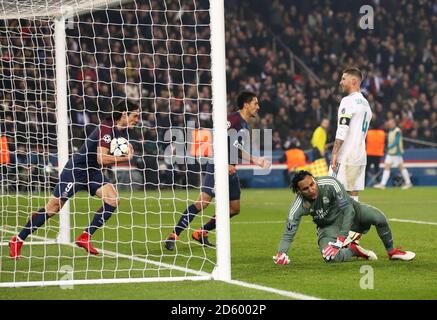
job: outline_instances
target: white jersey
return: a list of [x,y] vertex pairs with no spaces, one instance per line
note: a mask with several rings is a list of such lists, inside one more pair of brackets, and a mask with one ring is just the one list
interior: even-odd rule
[[336,138],[344,141],[338,153],[338,163],[351,165],[355,166],[366,165],[367,161],[365,141],[367,133],[372,116],[372,112],[368,102],[360,92],[354,92],[343,98],[341,101],[338,112],[338,125],[336,134]]

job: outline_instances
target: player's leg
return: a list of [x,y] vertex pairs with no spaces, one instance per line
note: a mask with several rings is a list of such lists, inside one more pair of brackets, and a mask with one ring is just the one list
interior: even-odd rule
[[65,167],[60,176],[60,180],[53,190],[53,194],[44,207],[33,213],[31,217],[18,235],[13,237],[9,243],[10,251],[10,257],[17,259],[20,257],[22,245],[26,238],[40,227],[45,224],[48,219],[59,212],[68,199],[72,197],[75,193],[82,188],[76,182],[81,179],[80,175],[76,177],[76,175],[71,168]]
[[206,209],[209,205],[213,199],[213,195],[205,192],[201,192],[197,200],[185,210],[174,229],[174,233],[179,236],[181,232],[187,228],[197,214],[199,212]]
[[[364,229],[368,228],[372,225],[374,225],[377,231],[378,235],[383,243],[388,255],[390,259],[407,260],[412,260],[415,256],[414,252],[408,251],[403,251],[398,249],[394,247],[392,233],[389,225],[387,220],[385,216],[380,210],[375,207],[371,206],[367,204],[360,204],[361,212],[359,216],[359,225]],[[359,232],[361,230],[356,230]]]
[[357,166],[344,164],[340,164],[338,168],[337,178],[343,185],[345,189],[351,197],[353,199],[356,201],[359,201],[359,191],[364,190],[365,184],[365,171],[366,167],[365,165],[361,166]]
[[[230,201],[230,218],[231,218],[239,214],[240,212],[240,200],[238,199],[239,200],[234,200]],[[216,219],[215,214],[202,228],[202,230],[208,231],[215,230],[216,226]]]
[[201,192],[197,200],[187,208],[183,213],[178,222],[174,228],[172,233],[166,238],[165,242],[165,246],[167,250],[174,250],[176,240],[178,240],[179,236],[189,225],[197,214],[199,212],[207,208],[215,195],[214,190],[214,167],[211,165],[207,165],[205,177],[201,188]]
[[[215,229],[215,216],[214,216],[201,228],[194,231],[192,235],[192,238],[197,241],[203,245],[213,247],[215,246],[213,244],[209,242],[208,236],[208,232],[203,228],[214,225],[213,229],[214,227]],[[197,211],[204,210],[211,202],[213,197],[210,195],[204,192],[202,197],[202,201],[197,201],[195,204]],[[209,196],[209,198],[206,197]]]
[[[230,218],[234,217],[240,213],[240,205],[241,189],[238,174],[235,173],[229,176],[229,188]],[[215,246],[209,242],[208,235],[208,231],[215,230],[216,226],[216,218],[214,215],[202,228],[195,231],[192,236],[194,239],[205,245],[210,246]]]
[[402,157],[399,157],[400,159],[398,167],[401,173],[405,183],[404,184],[402,187],[402,189],[408,189],[412,187],[412,185],[408,171],[405,167],[403,161]]
[[91,241],[91,236],[108,221],[118,206],[119,200],[118,192],[113,184],[109,183],[109,180],[106,178],[101,170],[88,170],[88,182],[87,184],[88,190],[92,196],[96,196],[102,200],[103,204],[96,212],[92,221],[88,227],[84,231],[76,240],[76,244],[92,254],[98,254],[97,250],[93,248]]
[[47,203],[46,206],[33,213],[31,217],[23,228],[18,235],[13,237],[10,241],[9,245],[10,249],[10,257],[16,259],[20,258],[21,252],[21,248],[24,242],[30,234],[34,233],[38,228],[45,224],[48,219],[55,214],[60,211],[65,202],[58,198],[56,198],[53,195]]
[[98,209],[95,214],[93,220],[90,225],[85,231],[89,234],[92,235],[108,221],[117,208],[119,204],[119,197],[118,192],[113,184],[107,183],[98,189],[95,194],[98,198],[102,199],[103,206]]
[[387,182],[390,176],[391,171],[391,167],[393,163],[393,159],[392,156],[388,155],[387,155],[384,162],[384,168],[382,178],[380,183],[375,185],[374,184],[374,188],[383,189],[385,189]]
[[[317,228],[318,239],[318,243],[321,255],[323,255],[323,249],[327,247],[330,242],[335,243],[337,239],[338,234],[340,230],[340,224],[332,224],[334,225],[327,226],[323,228]],[[337,254],[334,259],[329,261],[325,260],[327,262],[345,262],[350,260],[354,257],[358,255],[348,247],[339,250]]]
[[166,239],[165,244],[166,249],[170,250],[174,250],[175,242],[179,239],[179,235],[187,228],[197,214],[199,212],[207,208],[211,202],[213,197],[211,194],[205,192],[201,192],[197,200],[191,205],[186,209],[180,218],[173,231]]
[[207,208],[215,195],[214,190],[214,166],[208,163],[206,170],[206,172],[201,189],[201,193],[196,201],[188,207],[186,209],[183,213],[178,222],[174,228],[173,232],[166,238],[165,242],[165,246],[167,250],[174,250],[176,240],[178,240],[179,236],[189,225],[197,214],[199,212]]
[[40,227],[45,224],[48,219],[57,213],[58,213],[65,203],[65,202],[58,198],[52,196],[47,203],[45,207],[41,208],[36,212],[33,213],[32,216],[27,223],[20,233],[19,232],[18,238],[24,241],[30,234],[34,232]]

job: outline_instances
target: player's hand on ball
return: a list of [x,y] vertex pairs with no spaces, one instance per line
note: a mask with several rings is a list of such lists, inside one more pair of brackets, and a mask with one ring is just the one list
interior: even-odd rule
[[129,143],[129,150],[127,154],[126,153],[126,157],[130,160],[133,158],[134,154],[134,149],[132,145],[132,144]]
[[290,260],[288,256],[284,253],[277,253],[273,258],[274,263],[278,265],[286,265],[290,263]]
[[342,247],[344,242],[344,238],[342,237],[338,237],[336,242],[329,242],[327,246],[322,250],[322,254],[323,258],[327,261],[333,260],[338,253],[339,251]]

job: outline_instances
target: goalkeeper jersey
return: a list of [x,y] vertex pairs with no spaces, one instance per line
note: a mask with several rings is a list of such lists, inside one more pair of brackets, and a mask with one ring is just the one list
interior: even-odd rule
[[[354,202],[349,196],[340,182],[333,177],[326,176],[315,178],[318,188],[318,196],[314,201],[310,202],[306,200],[300,195],[297,196],[290,208],[287,219],[286,227],[279,246],[278,252],[282,252],[287,253],[298,229],[302,217],[306,215],[310,215],[317,226],[321,228],[341,221],[340,231],[339,235],[346,238],[354,221],[355,212],[354,207]],[[343,216],[342,220],[339,216]]]
[[358,166],[365,165],[367,161],[365,142],[368,129],[372,116],[372,112],[368,102],[360,92],[354,92],[342,99],[338,111],[338,123],[336,135],[336,139],[343,140],[343,144],[340,149],[338,155],[338,163]]

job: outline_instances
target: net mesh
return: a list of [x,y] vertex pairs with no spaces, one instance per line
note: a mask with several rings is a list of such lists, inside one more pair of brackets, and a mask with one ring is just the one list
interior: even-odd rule
[[[215,251],[204,247],[191,239],[191,232],[211,218],[212,210],[201,212],[178,241],[174,251],[167,251],[162,244],[184,211],[199,195],[206,160],[211,160],[211,139],[199,140],[199,133],[209,132],[212,127],[210,52],[209,2],[196,0],[112,1],[41,1],[2,1],[1,13],[5,20],[0,22],[1,66],[0,111],[1,135],[7,138],[10,160],[2,162],[1,197],[1,246],[0,283],[63,280],[170,277],[209,274],[215,266]],[[57,103],[54,17],[60,12],[67,13],[65,22],[66,40],[68,136],[69,156],[76,153],[93,132],[111,112],[114,105],[122,98],[141,104],[140,124],[128,131],[129,142],[134,146],[135,155],[129,163],[102,169],[119,192],[120,205],[109,221],[92,238],[101,255],[91,257],[83,249],[75,247],[74,240],[90,223],[103,201],[83,191],[70,200],[71,245],[53,243],[59,231],[59,219],[55,216],[26,240],[20,260],[9,259],[8,240],[22,229],[32,213],[45,206],[59,180],[57,145]]]

